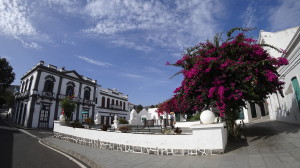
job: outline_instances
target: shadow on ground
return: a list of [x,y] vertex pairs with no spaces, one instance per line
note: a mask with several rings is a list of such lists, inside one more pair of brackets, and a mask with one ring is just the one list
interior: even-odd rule
[[299,133],[300,127],[300,125],[287,123],[286,122],[276,121],[263,121],[265,122],[251,123],[246,125],[245,132],[244,130],[247,140],[242,140],[234,142],[228,142],[225,152],[226,153],[230,152],[237,149],[244,147],[251,146],[252,143],[259,143],[269,139],[270,138],[276,136],[288,136],[285,134],[295,134]]

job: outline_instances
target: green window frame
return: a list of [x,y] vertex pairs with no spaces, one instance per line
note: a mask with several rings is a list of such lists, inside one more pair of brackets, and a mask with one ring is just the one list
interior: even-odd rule
[[295,77],[294,76],[291,80],[294,91],[294,92],[296,99],[296,100],[298,104],[299,112],[300,110],[300,89],[298,79]]

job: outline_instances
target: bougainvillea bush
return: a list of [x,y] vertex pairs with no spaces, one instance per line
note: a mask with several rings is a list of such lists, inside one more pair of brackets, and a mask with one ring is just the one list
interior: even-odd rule
[[[233,28],[227,34],[227,39],[223,41],[220,35],[216,35],[213,41],[209,41],[200,44],[188,49],[181,59],[174,64],[166,63],[183,68],[180,72],[184,77],[180,87],[174,89],[174,96],[160,105],[158,111],[159,113],[166,112],[185,113],[190,114],[211,107],[217,107],[220,111],[219,115],[229,121],[227,123],[229,130],[233,128],[234,121],[237,119],[236,111],[242,106],[246,106],[246,101],[258,103],[263,102],[267,95],[278,92],[282,95],[283,82],[279,80],[279,75],[276,70],[280,66],[289,64],[286,58],[272,58],[262,46],[267,46],[273,48],[280,52],[284,52],[269,45],[263,45],[257,44],[255,39],[246,37],[245,32],[253,29]],[[240,31],[240,33],[232,37],[234,31]]]

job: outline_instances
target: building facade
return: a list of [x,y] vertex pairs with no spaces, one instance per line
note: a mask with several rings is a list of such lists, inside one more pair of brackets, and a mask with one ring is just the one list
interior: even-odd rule
[[107,124],[111,125],[113,123],[114,117],[115,116],[128,120],[129,118],[129,113],[130,109],[128,101],[128,95],[125,95],[117,90],[118,89],[107,89],[103,88],[100,86],[98,86],[97,91],[97,98],[96,113],[101,116],[100,119],[100,124]]
[[[97,107],[97,112],[99,112],[104,116],[112,116],[116,114],[120,117],[127,119],[129,114],[128,105],[128,97],[115,90],[105,89],[101,88],[97,83],[97,81],[80,75],[74,70],[68,71],[63,68],[59,69],[53,65],[46,65],[42,60],[41,62],[28,71],[21,79],[21,84],[19,92],[16,95],[16,100],[15,109],[13,115],[13,121],[17,124],[27,127],[40,128],[53,128],[53,121],[58,119],[61,114],[62,110],[60,106],[60,101],[67,97],[72,97],[72,99],[76,104],[75,110],[72,114],[72,119],[84,122],[86,118],[90,118],[94,119],[96,107]],[[102,99],[105,99],[105,104],[102,105]]]
[[63,68],[59,69],[53,65],[45,65],[43,61],[42,61],[34,67],[21,78],[21,85],[19,93],[16,96],[16,103],[15,110],[13,117],[14,122],[25,127],[29,127],[52,128],[54,120],[58,119],[62,111],[59,102],[61,100],[68,96],[72,96],[74,101],[76,102],[76,110],[74,111],[72,116],[73,120],[82,120],[85,116],[81,114],[84,114],[92,117],[95,109],[95,98],[97,83],[98,82],[80,75],[75,71],[67,71]]
[[280,67],[278,70],[281,80],[285,82],[283,91],[284,97],[279,94],[271,94],[267,100],[270,113],[270,119],[274,120],[278,120],[293,123],[300,124],[300,90],[299,86],[300,74],[300,26],[291,28],[276,32],[266,32],[262,31],[260,32],[259,43],[263,43],[270,44],[274,46],[285,50],[286,54],[274,53],[276,57],[284,57],[288,59],[289,63],[288,65]]

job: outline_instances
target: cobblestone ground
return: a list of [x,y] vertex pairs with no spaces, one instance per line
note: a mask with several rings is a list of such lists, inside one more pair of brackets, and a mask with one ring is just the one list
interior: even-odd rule
[[184,167],[197,168],[276,168],[300,168],[300,125],[295,125],[277,121],[269,121],[267,117],[265,117],[247,125],[246,130],[247,142],[241,142],[232,144],[228,144],[225,154],[221,155],[201,156],[162,156],[143,154],[127,153],[93,148],[76,144],[50,137],[43,139],[47,142],[68,153],[75,153],[81,157],[80,157],[93,163],[92,165],[97,165],[103,168],[144,168],[151,167],[155,168],[160,167],[172,168],[176,167],[180,168]]

